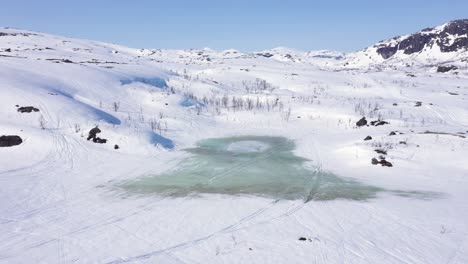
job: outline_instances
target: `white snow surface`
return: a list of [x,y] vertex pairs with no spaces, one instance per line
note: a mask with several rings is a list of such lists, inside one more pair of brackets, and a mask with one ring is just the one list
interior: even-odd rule
[[[20,135],[23,141],[22,145],[0,149],[0,263],[425,263],[468,263],[468,81],[468,71],[462,64],[456,73],[437,73],[429,64],[378,68],[342,66],[350,57],[355,58],[359,53],[345,55],[331,51],[301,52],[281,48],[270,51],[271,58],[230,50],[219,52],[211,50],[139,50],[116,45],[68,38],[35,32],[4,28],[0,37],[0,135]],[[115,186],[122,181],[165,172],[176,167],[188,154],[184,150],[207,138],[239,136],[243,135],[282,136],[296,141],[296,155],[307,158],[311,167],[386,189],[433,192],[439,194],[430,200],[384,194],[366,201],[335,200],[331,201],[279,201],[247,196],[209,195],[176,198],[124,193]],[[379,156],[374,149],[385,149],[393,167],[373,166],[370,160]],[[97,136],[108,139],[108,144],[97,144],[86,140],[88,131],[96,125],[103,131]],[[363,116],[369,120],[383,119],[391,124],[357,128],[355,123]],[[16,105],[38,107],[40,112],[18,113]],[[262,147],[249,142],[237,147],[238,151],[257,150]],[[244,108],[233,108],[233,101],[243,99]],[[371,141],[362,140],[369,135],[373,137]]]

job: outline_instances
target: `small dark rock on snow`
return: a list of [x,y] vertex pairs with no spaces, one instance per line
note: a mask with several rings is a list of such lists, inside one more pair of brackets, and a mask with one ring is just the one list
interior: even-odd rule
[[114,144],[114,149],[118,150],[120,147],[116,144],[115,146]]
[[387,155],[387,151],[386,151],[382,149],[375,149],[375,152],[379,154]]
[[395,133],[397,132],[391,131],[389,135],[389,136],[393,136],[397,134]]
[[17,112],[24,113],[39,112],[39,109],[35,107],[31,106],[26,106],[24,107],[20,107],[16,110],[19,111]]
[[367,121],[365,117],[362,117],[358,122],[357,120],[356,124],[359,128],[360,127],[367,125]]
[[366,141],[372,140],[372,137],[371,136],[368,136],[363,140]]
[[385,167],[393,167],[393,164],[389,162],[384,159],[383,158],[380,162],[381,165]]
[[379,162],[376,158],[372,158],[371,162],[374,166],[375,165],[381,164],[384,167],[393,167],[393,164],[389,162],[384,159],[381,159]]
[[307,241],[307,238],[303,237],[301,237],[297,240],[302,241]]
[[93,137],[93,141],[94,143],[103,144],[107,143],[107,139],[103,139],[99,137],[95,137],[94,139]]
[[20,145],[23,141],[20,136],[14,135],[2,135],[4,136],[0,136],[0,147],[10,147],[18,145]]
[[379,126],[389,124],[389,122],[381,120],[374,120],[376,121],[372,121],[369,123],[373,126]]

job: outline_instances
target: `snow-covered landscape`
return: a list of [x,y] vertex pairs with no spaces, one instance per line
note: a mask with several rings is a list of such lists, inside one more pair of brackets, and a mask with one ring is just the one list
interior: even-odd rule
[[0,137],[0,170],[0,263],[422,263],[468,263],[468,20],[457,20],[432,29],[383,41],[357,52],[345,53],[326,50],[305,52],[281,47],[270,50],[247,53],[234,50],[191,49],[187,50],[137,49],[117,45],[10,28],[0,28]]

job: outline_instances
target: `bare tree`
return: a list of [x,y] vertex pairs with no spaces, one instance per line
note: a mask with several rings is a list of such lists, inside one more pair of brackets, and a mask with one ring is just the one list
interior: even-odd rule
[[47,122],[43,116],[42,114],[39,118],[39,124],[40,128],[44,130],[46,127]]
[[116,113],[120,108],[120,102],[114,102],[113,104],[113,108]]

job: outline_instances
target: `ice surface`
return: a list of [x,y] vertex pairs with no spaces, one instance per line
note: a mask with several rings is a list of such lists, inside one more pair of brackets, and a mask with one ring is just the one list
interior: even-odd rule
[[125,85],[133,83],[141,83],[145,84],[158,88],[166,88],[167,86],[167,84],[165,80],[157,77],[149,78],[135,77],[137,78],[121,80],[121,84],[124,85]]
[[268,149],[270,145],[263,143],[265,142],[257,141],[252,141],[247,140],[245,141],[237,141],[232,143],[228,145],[227,150],[228,151],[236,153],[261,152],[262,152]]
[[383,189],[367,185],[318,170],[310,170],[304,167],[305,159],[294,155],[293,151],[295,146],[294,142],[282,137],[244,136],[246,137],[236,137],[202,140],[196,148],[186,150],[194,155],[181,163],[180,168],[173,171],[160,175],[145,177],[123,184],[122,188],[139,193],[153,193],[174,196],[183,196],[204,193],[210,193],[234,195],[250,195],[280,199],[296,200],[301,199],[306,201],[313,200],[331,200],[339,198],[357,200],[363,200],[375,197],[377,193]]

